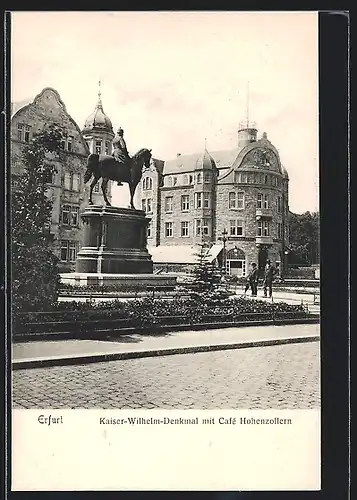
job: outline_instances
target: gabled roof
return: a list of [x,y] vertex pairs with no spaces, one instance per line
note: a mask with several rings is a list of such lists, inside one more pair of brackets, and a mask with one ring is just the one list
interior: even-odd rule
[[32,98],[28,98],[20,101],[15,102],[11,102],[11,119],[17,112],[17,111],[33,102],[33,100]]

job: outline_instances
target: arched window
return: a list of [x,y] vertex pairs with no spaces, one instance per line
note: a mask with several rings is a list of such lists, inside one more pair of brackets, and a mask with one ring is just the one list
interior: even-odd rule
[[202,182],[202,175],[203,174],[199,173],[197,175],[197,184],[201,184]]

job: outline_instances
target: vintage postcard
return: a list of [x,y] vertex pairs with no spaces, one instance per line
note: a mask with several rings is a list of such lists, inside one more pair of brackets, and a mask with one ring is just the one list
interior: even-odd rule
[[321,490],[320,377],[320,324],[318,20],[317,12],[153,12],[30,12],[11,12],[11,117],[10,140],[12,284],[12,491],[135,490]]

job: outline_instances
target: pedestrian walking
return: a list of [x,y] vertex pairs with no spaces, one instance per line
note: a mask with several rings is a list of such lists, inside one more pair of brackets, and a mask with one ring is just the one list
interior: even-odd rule
[[267,297],[267,294],[269,294],[269,298],[273,297],[272,296],[272,286],[274,278],[275,277],[277,273],[277,269],[272,265],[270,259],[267,259],[266,264],[264,271],[264,278],[263,287],[264,297]]
[[252,296],[257,296],[258,278],[258,272],[257,265],[254,263],[251,264],[251,269],[247,277],[247,281],[245,289],[245,295],[250,287],[251,288],[252,294]]

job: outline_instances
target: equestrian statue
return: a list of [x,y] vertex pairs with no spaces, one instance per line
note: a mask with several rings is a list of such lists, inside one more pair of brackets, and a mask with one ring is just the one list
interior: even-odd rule
[[120,128],[117,135],[113,141],[114,150],[113,155],[89,154],[87,161],[87,169],[84,176],[84,182],[86,183],[93,178],[90,187],[89,204],[93,205],[92,196],[93,189],[101,177],[102,181],[101,186],[103,195],[106,205],[111,205],[107,197],[106,190],[109,179],[115,181],[120,185],[124,182],[129,185],[130,193],[130,206],[134,209],[134,205],[133,200],[136,188],[141,179],[143,167],[150,168],[151,150],[145,148],[141,149],[131,157],[129,156],[123,136],[124,131]]

